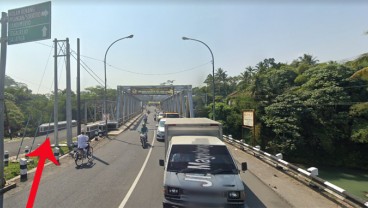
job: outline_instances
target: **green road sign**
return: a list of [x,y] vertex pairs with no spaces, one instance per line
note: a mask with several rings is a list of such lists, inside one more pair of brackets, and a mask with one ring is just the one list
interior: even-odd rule
[[47,2],[43,3],[20,8],[14,9],[8,11],[8,45],[21,43],[42,40],[51,38],[51,2]]

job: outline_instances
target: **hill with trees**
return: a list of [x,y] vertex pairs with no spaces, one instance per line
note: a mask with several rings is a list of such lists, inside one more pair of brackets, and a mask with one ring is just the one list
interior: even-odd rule
[[[289,64],[276,62],[273,58],[265,59],[253,67],[249,65],[240,75],[232,77],[222,68],[217,69],[215,76],[215,98],[215,118],[224,124],[224,134],[232,134],[234,138],[244,139],[248,143],[255,145],[261,145],[262,149],[274,154],[282,152],[288,161],[310,164],[317,164],[349,167],[363,169],[368,169],[368,81],[367,77],[368,55],[365,54],[355,60],[344,63],[333,62],[321,63],[311,55],[305,54]],[[212,75],[208,75],[204,82],[207,86],[193,89],[195,96],[194,100],[197,116],[212,117]],[[249,129],[242,129],[242,112],[246,109],[255,109],[256,118],[255,139]],[[207,94],[208,105],[202,101],[202,94]]]

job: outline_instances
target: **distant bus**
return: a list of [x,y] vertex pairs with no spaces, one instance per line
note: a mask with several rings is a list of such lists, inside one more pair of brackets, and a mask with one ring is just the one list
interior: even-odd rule
[[[53,132],[54,130],[54,123],[43,123],[45,124],[41,124],[38,128],[38,131],[40,135],[45,134],[47,134],[49,132]],[[58,128],[59,130],[64,129],[66,128],[67,122],[65,121],[59,121],[58,124]],[[77,125],[77,121],[76,120],[72,120],[72,127],[76,126]]]

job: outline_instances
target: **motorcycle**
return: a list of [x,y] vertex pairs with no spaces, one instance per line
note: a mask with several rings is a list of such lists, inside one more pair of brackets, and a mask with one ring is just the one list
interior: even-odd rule
[[147,133],[141,133],[140,131],[140,140],[143,148],[145,148],[147,143]]
[[144,118],[144,123],[147,124],[147,118],[148,117]]

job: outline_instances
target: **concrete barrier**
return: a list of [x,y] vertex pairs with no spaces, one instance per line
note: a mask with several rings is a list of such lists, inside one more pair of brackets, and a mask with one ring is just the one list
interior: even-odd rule
[[54,150],[54,156],[56,159],[58,163],[60,163],[59,160],[59,155],[60,149],[57,147],[55,147]]
[[275,156],[261,150],[259,146],[253,147],[243,142],[233,139],[230,134],[229,136],[224,135],[224,140],[230,144],[235,146],[240,145],[244,151],[251,151],[254,156],[264,155],[267,159],[272,161],[276,163],[276,167],[282,165],[297,173],[301,173],[301,174],[322,187],[324,187],[327,192],[331,191],[337,194],[342,197],[344,201],[350,204],[351,202],[362,207],[368,207],[368,201],[364,201],[361,199],[349,193],[345,190],[333,184],[318,177],[318,169],[314,167],[308,168],[308,171],[291,164],[286,161],[282,160],[282,154],[280,153]]
[[[28,154],[30,150],[29,146],[26,146],[24,151],[25,155],[26,155]],[[26,159],[30,158],[27,156],[25,156]]]
[[22,181],[26,181],[27,179],[27,159],[23,158],[21,158],[20,161],[20,180]]
[[4,153],[4,166],[8,166],[9,162],[9,153],[10,152],[6,151]]

